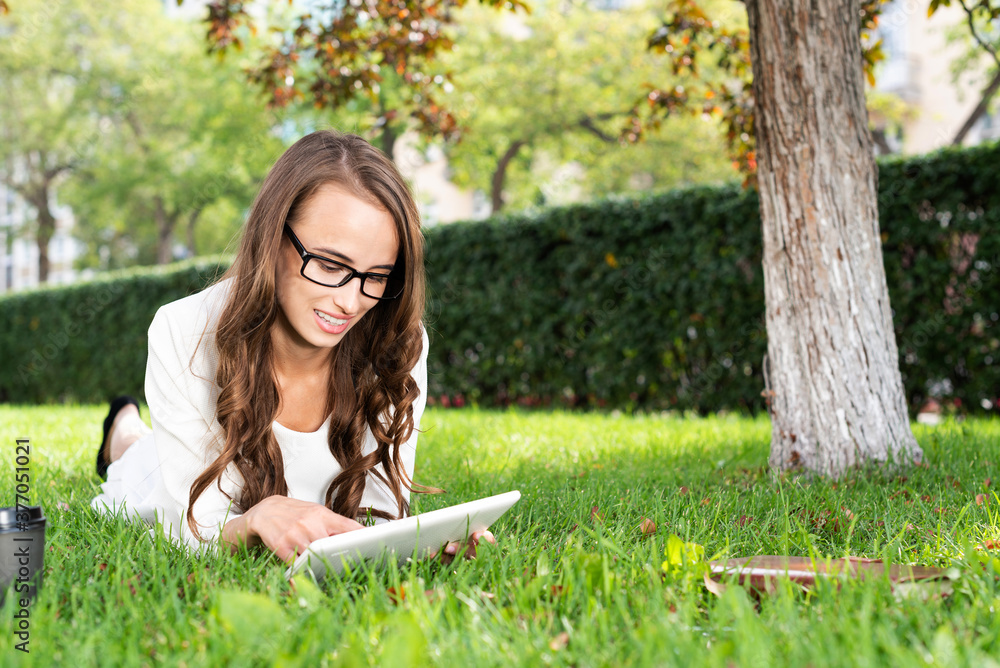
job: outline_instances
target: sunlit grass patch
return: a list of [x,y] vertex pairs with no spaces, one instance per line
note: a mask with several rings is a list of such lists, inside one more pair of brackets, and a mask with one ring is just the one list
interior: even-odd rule
[[[422,426],[416,480],[447,489],[446,495],[413,497],[418,513],[518,488],[523,499],[493,526],[499,544],[482,547],[475,561],[364,564],[314,585],[298,577],[292,586],[283,579],[284,566],[265,552],[194,557],[163,541],[151,541],[144,527],[94,515],[87,504],[98,488],[92,465],[105,407],[2,407],[0,414],[9,441],[0,455],[5,471],[12,471],[15,436],[27,436],[32,442],[33,494],[48,516],[45,587],[31,611],[31,655],[0,643],[2,665],[363,665],[739,665],[984,665],[1000,656],[1000,587],[988,542],[1000,540],[999,503],[991,476],[1000,460],[1000,420],[975,420],[914,427],[928,463],[900,474],[859,470],[838,481],[772,475],[766,468],[770,434],[769,421],[732,416],[694,419],[510,411],[429,410]],[[734,586],[718,598],[708,592],[694,569],[663,569],[669,536],[703,547],[705,557],[737,557],[761,554],[839,557],[849,555],[954,568],[950,595],[900,597],[885,579],[825,585],[805,594],[790,585],[758,600]],[[8,603],[0,614],[9,629],[14,607]],[[3,488],[5,504],[13,501],[12,483]]]

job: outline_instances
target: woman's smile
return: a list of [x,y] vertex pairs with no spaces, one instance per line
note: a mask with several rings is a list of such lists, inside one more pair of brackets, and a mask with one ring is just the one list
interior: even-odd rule
[[351,319],[351,316],[344,316],[339,318],[318,309],[314,309],[317,321],[320,327],[324,332],[332,334],[342,334],[347,328]]

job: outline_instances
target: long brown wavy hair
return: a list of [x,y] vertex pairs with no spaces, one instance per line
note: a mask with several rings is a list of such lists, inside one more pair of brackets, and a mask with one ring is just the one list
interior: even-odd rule
[[[422,345],[421,322],[425,301],[423,241],[417,207],[405,182],[390,159],[359,136],[325,130],[306,135],[289,148],[272,167],[252,205],[234,263],[218,280],[235,279],[215,335],[219,358],[216,380],[219,390],[216,415],[226,437],[219,456],[192,484],[186,521],[199,540],[201,536],[193,515],[194,502],[214,482],[222,492],[221,475],[233,463],[244,481],[233,504],[244,513],[269,495],[287,495],[282,455],[271,427],[279,412],[278,386],[274,370],[271,330],[280,309],[276,297],[277,266],[285,223],[294,224],[310,197],[324,184],[336,184],[393,216],[400,247],[393,272],[406,286],[398,299],[378,302],[345,336],[332,351],[326,414],[331,416],[328,447],[342,468],[325,493],[325,506],[351,519],[368,512],[373,516],[389,519],[404,517],[410,508],[403,491],[430,492],[441,491],[413,483],[400,460],[400,446],[413,434],[413,406],[420,392],[410,373],[419,360]],[[398,513],[396,517],[378,509],[359,508],[369,473],[383,482],[395,497]],[[378,448],[363,456],[363,444],[369,428]]]

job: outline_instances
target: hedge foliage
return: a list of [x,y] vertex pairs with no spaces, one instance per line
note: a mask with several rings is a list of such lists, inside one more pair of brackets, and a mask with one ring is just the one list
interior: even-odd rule
[[147,350],[147,331],[158,306],[198,291],[210,282],[225,261],[218,257],[207,257],[154,268],[138,268],[107,273],[92,281],[15,293],[0,298],[0,348],[4,362],[0,368],[0,401],[42,403],[58,401],[102,402],[125,392],[142,398]]
[[[430,402],[447,404],[608,406],[629,409],[762,410],[761,362],[766,352],[759,211],[757,193],[734,186],[688,188],[642,199],[618,199],[430,229],[427,233]],[[964,409],[982,410],[1000,400],[1000,203],[1000,142],[967,149],[949,149],[925,156],[881,161],[879,207],[885,262],[906,393],[913,411],[932,393],[947,396]],[[5,361],[0,372],[0,399],[10,401],[101,400],[123,391],[141,395],[148,325],[157,306],[200,289],[225,261],[216,257],[157,270],[133,270],[89,283],[17,294],[0,299],[0,343]]]

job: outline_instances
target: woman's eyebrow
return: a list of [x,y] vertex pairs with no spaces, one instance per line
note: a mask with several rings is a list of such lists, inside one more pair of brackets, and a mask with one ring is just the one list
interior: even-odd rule
[[[333,249],[324,247],[316,248],[316,252],[335,257],[340,259],[347,264],[354,265],[354,260],[347,256]],[[384,269],[391,272],[394,268],[394,265],[378,265],[370,268],[372,269]]]

